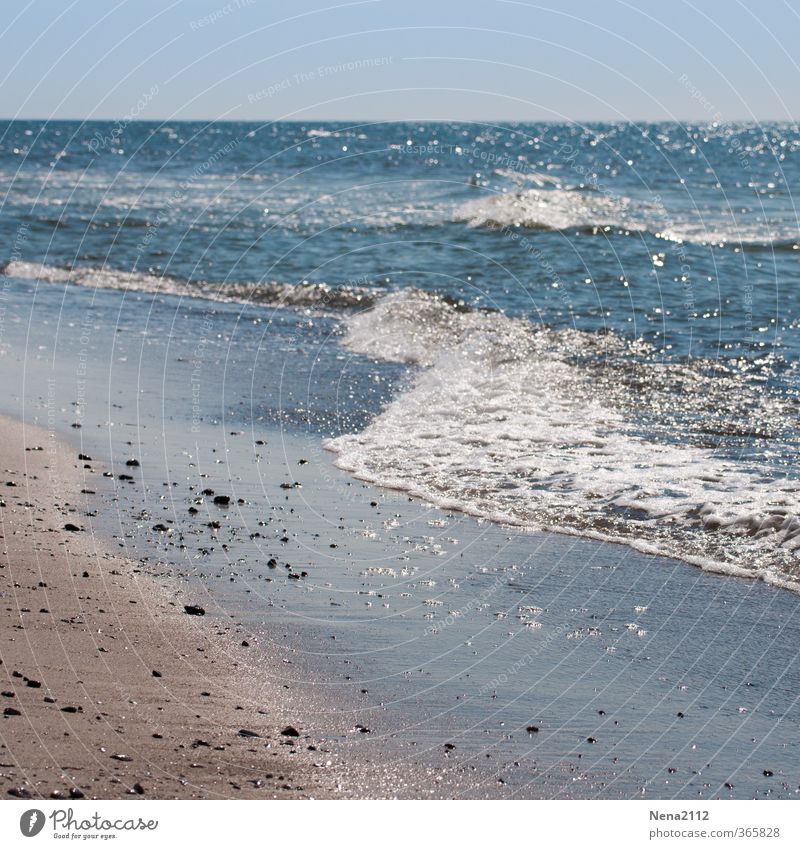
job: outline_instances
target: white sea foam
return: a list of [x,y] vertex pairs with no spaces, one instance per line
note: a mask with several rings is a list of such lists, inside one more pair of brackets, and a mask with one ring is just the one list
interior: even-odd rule
[[328,440],[325,446],[338,453],[336,464],[362,479],[409,492],[436,505],[509,524],[568,532],[625,542],[647,552],[680,556],[706,568],[783,582],[793,580],[800,539],[800,484],[774,474],[769,467],[748,465],[694,444],[647,440],[635,434],[624,410],[608,404],[588,373],[574,363],[567,353],[615,343],[585,334],[561,335],[497,313],[467,312],[418,291],[406,290],[383,297],[373,309],[348,316],[347,346],[354,351],[381,359],[418,363],[424,367],[411,388],[396,398],[363,432]]

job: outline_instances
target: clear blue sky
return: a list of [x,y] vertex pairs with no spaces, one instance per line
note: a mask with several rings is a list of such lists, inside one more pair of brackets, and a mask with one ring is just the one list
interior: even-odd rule
[[533,2],[501,0],[370,0],[346,3],[299,0],[289,3],[272,0],[21,0],[3,3],[0,20],[0,118],[278,119],[651,120],[797,119],[800,106],[800,6],[797,0],[662,0]]

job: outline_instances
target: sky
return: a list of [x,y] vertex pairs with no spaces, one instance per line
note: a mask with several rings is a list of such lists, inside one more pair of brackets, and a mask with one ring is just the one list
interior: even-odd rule
[[0,118],[148,120],[444,120],[527,121],[678,120],[682,121],[797,120],[800,105],[800,0],[594,0],[536,3],[525,0],[364,0],[353,2],[251,0],[21,0],[3,3],[0,13]]

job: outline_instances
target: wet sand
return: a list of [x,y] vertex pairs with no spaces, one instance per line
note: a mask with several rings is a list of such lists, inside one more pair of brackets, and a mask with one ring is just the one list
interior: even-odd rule
[[292,720],[281,703],[280,685],[252,677],[241,662],[248,649],[246,635],[209,617],[186,614],[183,604],[190,604],[143,573],[136,563],[112,554],[91,530],[91,517],[87,515],[86,475],[100,472],[47,432],[0,417],[0,543],[0,592],[4,609],[0,625],[2,695],[0,699],[0,793],[5,797],[39,798],[124,797],[175,798],[283,798],[358,796],[357,779],[344,777],[340,759],[298,726],[290,737]]

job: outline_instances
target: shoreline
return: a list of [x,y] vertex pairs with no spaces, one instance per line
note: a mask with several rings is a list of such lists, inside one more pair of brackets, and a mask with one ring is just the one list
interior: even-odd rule
[[[405,493],[368,485],[335,466],[317,430],[300,426],[308,417],[338,409],[338,348],[325,346],[332,327],[276,310],[260,331],[261,311],[222,307],[214,312],[215,333],[204,349],[200,431],[193,430],[192,356],[208,315],[194,304],[103,290],[70,289],[67,306],[58,288],[11,282],[18,306],[10,313],[3,410],[46,429],[68,446],[68,468],[96,493],[85,502],[86,521],[128,565],[116,570],[142,586],[164,588],[164,610],[182,616],[183,603],[204,605],[206,617],[184,617],[181,629],[220,641],[219,679],[226,688],[232,671],[270,737],[241,748],[245,754],[268,743],[295,767],[311,758],[312,775],[335,786],[335,795],[417,798],[691,798],[795,797],[790,749],[796,713],[798,595],[759,582],[728,581],[680,562],[578,537],[523,532],[418,502]],[[198,721],[196,706],[158,759],[168,770],[176,746],[229,741],[184,731]],[[371,364],[352,362],[352,393],[378,407]],[[295,725],[318,752],[281,746],[281,722]],[[228,736],[248,728],[239,712],[222,723]],[[181,663],[205,668],[204,654],[191,644]],[[79,452],[94,456],[90,470],[75,469]],[[62,489],[49,485],[48,501],[63,503]],[[297,781],[307,796],[327,793]],[[188,691],[221,689],[189,681]],[[200,746],[193,756],[223,757]],[[230,497],[221,508],[208,491]],[[70,547],[89,533],[65,536]],[[148,658],[144,673],[163,669]],[[56,528],[70,520],[56,512]],[[297,347],[301,329],[310,343]],[[125,468],[133,456],[142,468]],[[97,389],[85,396],[82,381]]]
[[92,531],[80,482],[83,471],[75,450],[43,430],[0,416],[2,481],[0,581],[6,614],[0,623],[0,674],[3,678],[0,726],[0,794],[6,798],[340,798],[358,795],[336,754],[298,727],[298,737],[284,734],[290,724],[276,688],[246,673],[249,645],[243,634],[211,617],[187,615],[181,603],[131,561],[113,554]]

